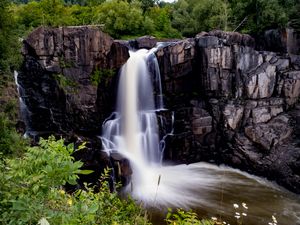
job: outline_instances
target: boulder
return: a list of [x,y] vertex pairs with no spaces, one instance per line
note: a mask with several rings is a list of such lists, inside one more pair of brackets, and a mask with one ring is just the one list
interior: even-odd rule
[[140,37],[136,39],[135,40],[136,44],[136,48],[139,49],[145,48],[146,49],[150,49],[156,46],[157,42],[157,39],[155,37],[151,36],[143,36],[141,37]]

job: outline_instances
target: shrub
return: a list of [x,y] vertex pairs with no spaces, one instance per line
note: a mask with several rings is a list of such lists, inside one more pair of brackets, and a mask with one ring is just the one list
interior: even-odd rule
[[[66,183],[75,184],[79,174],[87,174],[92,171],[80,170],[83,163],[79,161],[75,161],[71,155],[74,150],[73,145],[64,146],[64,139],[56,140],[52,137],[47,140],[41,139],[39,146],[29,147],[22,157],[13,159],[6,159],[0,162],[1,177],[0,178],[0,223],[3,224],[64,224],[69,225],[74,224],[99,224],[103,225],[108,224],[148,224],[145,212],[130,199],[124,200],[120,199],[116,193],[110,193],[107,180],[103,179],[100,193],[95,193],[86,185],[86,190],[79,190],[74,193],[66,193],[63,187]],[[79,149],[85,148],[80,146]]]
[[26,144],[27,146],[27,141],[22,138],[16,131],[14,127],[14,124],[11,119],[8,118],[6,113],[4,112],[0,112],[0,154],[5,155],[12,155],[16,154],[16,155],[20,154],[24,151]]
[[177,209],[177,212],[172,212],[170,209],[167,215],[166,220],[167,224],[172,225],[212,225],[216,225],[217,223],[213,221],[207,220],[200,220],[197,215],[197,214],[191,211],[185,211],[181,209]]

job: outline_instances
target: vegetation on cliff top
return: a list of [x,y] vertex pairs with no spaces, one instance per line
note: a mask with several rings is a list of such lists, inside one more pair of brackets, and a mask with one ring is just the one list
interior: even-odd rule
[[247,1],[237,0],[179,0],[173,3],[166,3],[162,1],[148,0],[71,0],[43,0],[39,1],[15,1],[9,5],[9,9],[14,15],[11,21],[15,21],[18,26],[23,26],[25,30],[34,28],[41,25],[50,26],[79,25],[94,24],[103,25],[105,31],[116,38],[121,38],[131,36],[138,36],[148,34],[164,38],[171,38],[183,36],[192,36],[201,31],[208,31],[214,29],[219,29],[231,31],[235,30],[246,33],[255,34],[264,30],[272,28],[285,27],[290,20],[290,25],[295,25],[299,22],[296,9],[300,4],[297,0],[289,0],[285,1],[277,0],[251,0]]

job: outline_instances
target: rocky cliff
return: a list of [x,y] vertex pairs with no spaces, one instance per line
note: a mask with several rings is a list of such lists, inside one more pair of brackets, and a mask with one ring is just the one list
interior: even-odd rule
[[179,41],[159,50],[157,54],[164,77],[165,91],[168,102],[168,108],[175,112],[175,124],[174,135],[168,135],[167,142],[166,157],[174,161],[189,163],[202,160],[228,164],[256,174],[268,177],[296,192],[300,191],[300,140],[299,136],[300,118],[299,96],[300,92],[300,72],[298,63],[294,59],[300,56],[277,52],[255,51],[255,41],[251,36],[219,31],[214,31],[207,33],[201,33],[194,39]]
[[[300,85],[299,55],[279,52],[256,51],[254,39],[247,35],[217,31],[201,33],[194,38],[169,42],[165,42],[156,52],[162,76],[165,99],[169,112],[163,112],[159,115],[165,122],[165,127],[161,126],[161,135],[165,135],[171,128],[171,111],[174,115],[173,134],[166,136],[165,160],[188,163],[199,161],[212,161],[216,163],[224,163],[271,179],[298,193],[300,189],[300,109],[299,105]],[[138,48],[152,48],[158,40],[151,37],[143,37],[129,42],[113,40],[97,28],[85,26],[86,27],[40,28],[31,33],[24,43],[24,63],[19,75],[19,82],[23,89],[21,97],[27,106],[28,128],[33,133],[58,133],[67,136],[79,136],[92,137],[101,134],[101,124],[112,111],[115,104],[116,84],[119,68],[127,61],[129,45]]]
[[[114,105],[113,101],[115,93],[114,87],[118,72],[121,66],[125,63],[129,56],[127,48],[115,41],[109,36],[101,31],[97,27],[87,26],[82,27],[46,28],[41,27],[32,32],[24,42],[23,55],[24,53],[24,62],[18,77],[18,81],[23,88],[22,97],[27,107],[27,113],[29,114],[28,131],[49,133],[96,133],[101,131],[101,125],[103,121],[110,113]],[[111,90],[104,92],[103,90]]]

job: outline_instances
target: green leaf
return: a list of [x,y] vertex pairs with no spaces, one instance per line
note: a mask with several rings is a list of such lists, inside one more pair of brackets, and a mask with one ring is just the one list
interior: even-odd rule
[[76,173],[79,174],[87,175],[95,172],[92,170],[77,170]]
[[94,205],[90,206],[89,211],[89,213],[97,213],[95,212],[99,209],[99,205],[97,204],[92,204]]

